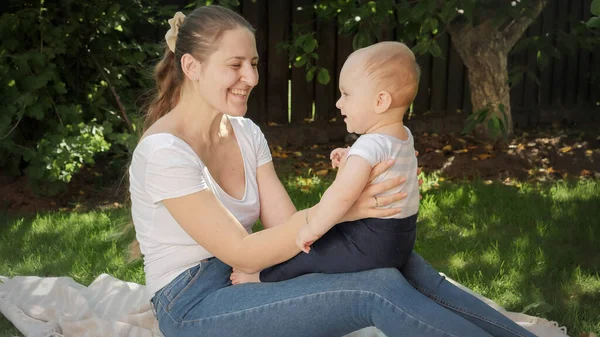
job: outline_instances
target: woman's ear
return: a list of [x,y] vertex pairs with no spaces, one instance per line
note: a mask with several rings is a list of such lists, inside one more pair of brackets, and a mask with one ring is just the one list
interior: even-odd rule
[[181,65],[183,72],[187,78],[194,82],[198,80],[201,70],[202,66],[200,62],[195,59],[192,55],[186,53],[182,56],[181,61]]
[[380,91],[377,95],[374,110],[376,114],[382,113],[388,110],[391,105],[392,101],[392,99],[391,94],[387,91]]

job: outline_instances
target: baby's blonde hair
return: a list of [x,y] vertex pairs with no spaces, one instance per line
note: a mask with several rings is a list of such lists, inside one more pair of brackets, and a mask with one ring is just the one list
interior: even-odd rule
[[413,102],[417,94],[418,90],[420,75],[420,69],[412,52],[405,44],[393,41],[384,41],[355,51],[350,57],[359,54],[364,54],[365,59],[363,67],[369,79],[373,81],[378,91],[384,90],[389,92],[392,98],[392,102],[390,108],[407,107]]

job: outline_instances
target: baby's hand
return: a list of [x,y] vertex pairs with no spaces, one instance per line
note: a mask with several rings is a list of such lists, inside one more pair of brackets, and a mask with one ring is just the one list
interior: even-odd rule
[[332,162],[332,166],[333,168],[340,167],[343,162],[347,156],[349,149],[350,148],[335,148],[331,153],[330,158]]
[[299,248],[304,252],[308,254],[310,251],[311,247],[310,247],[314,242],[320,238],[320,236],[318,235],[313,234],[308,226],[309,225],[305,225],[303,226],[302,226],[298,233],[296,242]]

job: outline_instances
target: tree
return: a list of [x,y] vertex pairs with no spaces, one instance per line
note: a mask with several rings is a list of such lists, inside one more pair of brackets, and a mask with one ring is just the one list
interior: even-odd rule
[[[355,49],[372,44],[383,29],[397,29],[397,39],[413,46],[413,51],[417,54],[429,53],[438,58],[442,54],[437,39],[446,31],[451,35],[454,46],[467,68],[473,108],[474,112],[468,119],[466,131],[470,132],[475,126],[477,135],[496,138],[502,134],[508,136],[514,131],[510,105],[510,80],[507,66],[509,53],[529,26],[539,15],[549,0],[510,1],[502,0],[386,0],[372,1],[318,0],[314,8],[319,19],[337,18],[341,33],[349,33],[354,35],[353,45]],[[318,44],[312,31],[296,27],[293,42],[288,45],[296,66],[306,66],[309,78],[324,71],[313,64],[316,57],[314,50]],[[586,24],[580,23],[578,40],[588,44],[598,43],[598,35],[587,34],[597,29],[600,21],[595,17]],[[552,42],[548,43],[554,36],[538,37],[547,43],[536,42],[542,61],[550,55],[556,57],[559,53]],[[592,11],[596,17],[600,0],[593,0]]]

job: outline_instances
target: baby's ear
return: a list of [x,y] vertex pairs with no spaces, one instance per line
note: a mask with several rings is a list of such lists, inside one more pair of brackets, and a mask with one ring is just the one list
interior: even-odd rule
[[384,112],[388,110],[391,105],[392,101],[392,99],[391,94],[387,91],[381,91],[377,93],[377,95],[375,103],[375,113],[379,114]]

